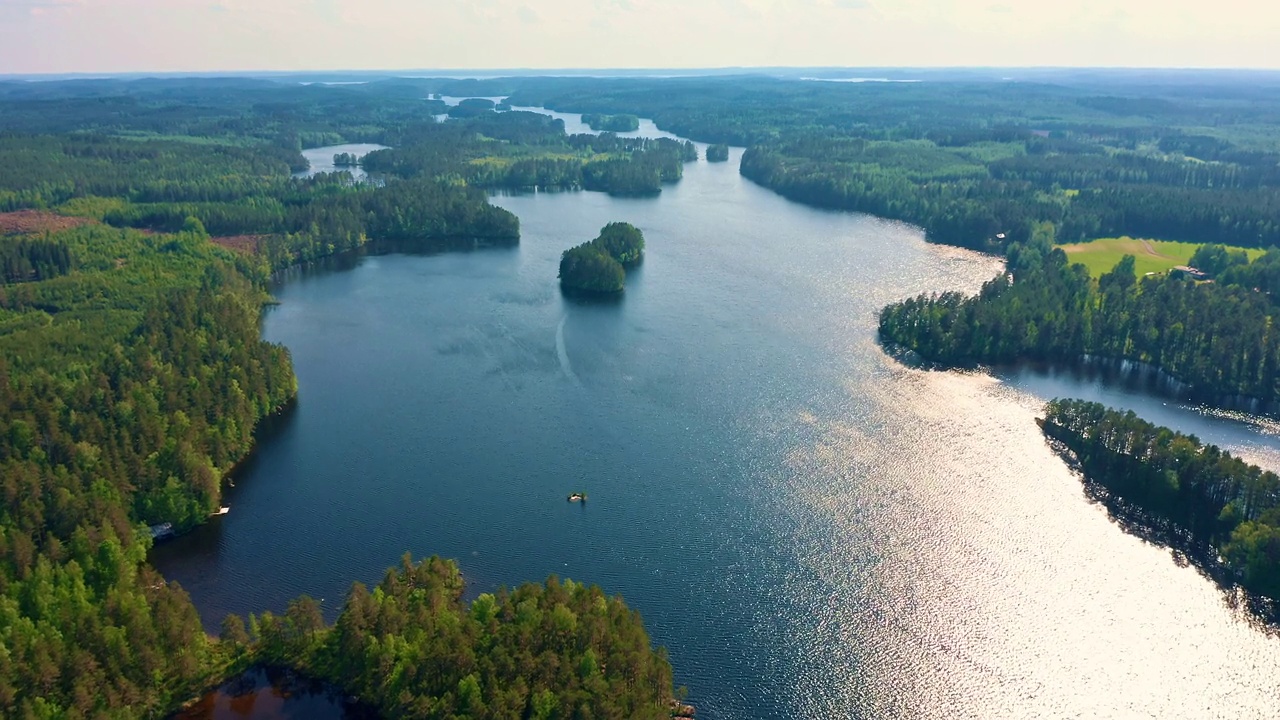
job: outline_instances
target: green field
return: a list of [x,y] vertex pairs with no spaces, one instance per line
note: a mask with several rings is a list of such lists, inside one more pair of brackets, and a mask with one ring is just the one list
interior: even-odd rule
[[[1084,243],[1060,246],[1067,254],[1071,262],[1085,264],[1093,276],[1098,277],[1112,269],[1126,255],[1134,255],[1135,267],[1138,275],[1164,272],[1180,265],[1186,265],[1200,244],[1168,241],[1136,239],[1127,237],[1099,239]],[[1263,254],[1263,249],[1245,249],[1251,260]]]

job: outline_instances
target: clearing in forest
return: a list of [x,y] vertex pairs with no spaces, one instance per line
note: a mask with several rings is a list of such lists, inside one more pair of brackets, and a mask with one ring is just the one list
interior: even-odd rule
[[[1133,255],[1135,259],[1135,269],[1139,277],[1149,273],[1165,272],[1175,267],[1188,264],[1192,256],[1201,244],[1169,241],[1151,240],[1122,237],[1099,239],[1083,243],[1059,246],[1067,253],[1070,262],[1084,264],[1095,278],[1111,270],[1126,255]],[[1251,260],[1261,255],[1265,251],[1257,249],[1245,249]]]
[[0,235],[29,234],[35,234],[47,231],[56,232],[73,228],[93,222],[85,218],[65,216],[42,210],[19,210],[19,211],[0,213]]

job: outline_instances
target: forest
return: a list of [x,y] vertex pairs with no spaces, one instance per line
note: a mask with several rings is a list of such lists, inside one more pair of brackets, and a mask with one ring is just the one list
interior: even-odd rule
[[[220,502],[223,475],[251,449],[255,425],[289,401],[297,390],[287,349],[261,341],[258,326],[265,276],[260,266],[212,244],[195,218],[177,233],[154,234],[93,224],[40,238],[72,259],[69,272],[0,285],[0,649],[0,715],[7,717],[77,717],[126,712],[140,716],[157,715],[220,676],[211,645],[184,590],[166,582],[144,563],[151,539],[145,525],[164,521],[182,529],[204,521]],[[0,246],[24,242],[0,237]]]
[[1188,533],[1193,543],[1211,547],[1247,590],[1280,601],[1280,476],[1248,464],[1213,445],[1202,444],[1197,438],[1143,421],[1132,412],[1122,412],[1080,400],[1054,400],[1047,405],[1042,425],[1045,435],[1061,444],[1077,458],[1087,482],[1097,483],[1117,500],[1139,507],[1158,525],[1165,525],[1176,534]]
[[[972,297],[955,292],[924,295],[885,307],[878,323],[882,341],[914,351],[927,360],[951,366],[1010,363],[1025,359],[1075,363],[1085,355],[1137,361],[1157,366],[1187,386],[1192,397],[1214,404],[1228,404],[1235,398],[1256,398],[1269,408],[1280,396],[1280,338],[1275,321],[1280,314],[1273,295],[1254,283],[1273,279],[1280,252],[1273,249],[1250,264],[1242,254],[1213,282],[1201,282],[1175,273],[1136,277],[1132,256],[1126,256],[1112,271],[1093,281],[1084,265],[1070,264],[1065,253],[1041,235],[1029,243],[1010,247],[1006,269]],[[1198,260],[1215,253],[1214,248],[1201,248]]]

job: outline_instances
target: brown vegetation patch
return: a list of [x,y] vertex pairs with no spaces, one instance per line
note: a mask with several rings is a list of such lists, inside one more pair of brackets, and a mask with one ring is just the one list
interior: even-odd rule
[[240,235],[236,236],[214,237],[210,241],[217,245],[231,250],[248,254],[253,254],[257,252],[260,241],[266,236],[260,235]]
[[0,235],[41,233],[46,231],[55,232],[66,230],[92,223],[88,218],[64,216],[49,211],[33,210],[21,210],[16,212],[0,213]]

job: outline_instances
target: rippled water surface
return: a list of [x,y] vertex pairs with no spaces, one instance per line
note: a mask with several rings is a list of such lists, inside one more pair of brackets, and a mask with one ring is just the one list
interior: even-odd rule
[[[292,349],[301,388],[299,404],[266,438],[227,496],[232,513],[156,551],[158,567],[188,588],[211,628],[228,611],[281,610],[288,599],[305,591],[335,610],[351,580],[374,581],[405,552],[456,557],[475,592],[559,573],[600,584],[640,608],[655,640],[665,645],[702,718],[1276,718],[1280,711],[1280,641],[1260,630],[1199,572],[1117,527],[1046,444],[1033,420],[1045,398],[1081,395],[1127,406],[1280,468],[1280,447],[1270,426],[1212,415],[1090,378],[1025,369],[995,373],[938,373],[907,368],[886,356],[875,342],[875,314],[887,302],[925,290],[974,289],[1000,267],[993,258],[926,244],[910,226],[794,205],[740,178],[735,151],[730,163],[689,165],[684,180],[652,199],[617,199],[591,192],[495,197],[523,220],[520,246],[444,254],[365,256],[340,269],[295,273],[276,289],[282,304],[266,315],[265,336]],[[579,303],[561,297],[555,282],[559,254],[617,219],[643,228],[649,253],[617,302]],[[591,494],[585,508],[563,498],[577,488]]]

